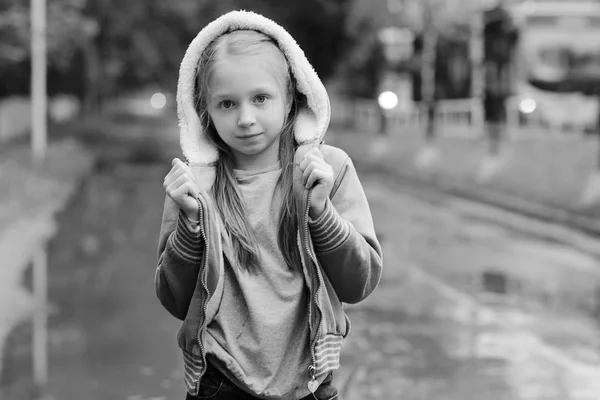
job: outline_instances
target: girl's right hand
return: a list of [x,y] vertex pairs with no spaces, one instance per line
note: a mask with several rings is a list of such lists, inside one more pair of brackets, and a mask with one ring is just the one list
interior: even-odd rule
[[164,179],[163,186],[167,194],[191,220],[197,220],[198,216],[198,209],[199,205],[196,199],[199,195],[195,178],[189,166],[176,157],[172,162],[172,168]]

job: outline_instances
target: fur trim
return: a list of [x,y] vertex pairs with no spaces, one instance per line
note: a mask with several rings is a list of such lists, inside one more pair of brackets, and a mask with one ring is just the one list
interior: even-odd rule
[[218,153],[215,147],[211,145],[201,127],[200,120],[194,108],[193,92],[196,78],[196,71],[201,54],[212,41],[227,32],[234,30],[255,30],[267,34],[276,40],[287,59],[297,83],[297,89],[306,96],[308,108],[300,110],[295,125],[295,138],[301,144],[322,140],[330,121],[330,104],[326,89],[307,59],[303,51],[289,33],[282,27],[264,16],[249,11],[232,11],[214,20],[201,30],[189,46],[181,63],[177,91],[177,108],[180,131],[180,144],[184,155],[190,164],[210,164],[217,160]]

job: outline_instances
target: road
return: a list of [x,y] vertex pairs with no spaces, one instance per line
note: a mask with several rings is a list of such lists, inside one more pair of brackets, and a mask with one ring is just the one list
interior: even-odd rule
[[[600,266],[597,257],[567,244],[554,242],[489,220],[494,210],[422,189],[416,189],[384,176],[359,170],[372,208],[376,227],[385,251],[385,272],[379,289],[363,303],[346,307],[353,324],[337,379],[345,400],[363,399],[450,400],[478,399],[495,400],[597,400],[599,393],[600,359],[599,354]],[[60,219],[60,231],[49,247],[51,316],[50,321],[49,383],[44,391],[44,400],[136,400],[183,399],[182,361],[174,340],[179,324],[162,309],[154,295],[153,281],[156,262],[156,244],[163,201],[162,179],[168,170],[168,160],[177,153],[177,141],[171,139],[154,162],[140,164],[109,160],[88,181]],[[12,339],[13,348],[8,350],[7,393],[18,393],[18,388],[31,384],[21,376],[29,370],[25,339]],[[15,394],[10,400],[26,399]]]
[[376,176],[364,175],[366,189],[385,250],[385,271],[381,285],[371,298],[347,309],[354,327],[344,365],[356,365],[349,379],[345,399],[483,399],[538,400],[597,399],[600,393],[600,352],[598,313],[600,276],[597,258],[564,244],[554,243],[490,221],[491,208],[428,192],[406,190],[400,183]]

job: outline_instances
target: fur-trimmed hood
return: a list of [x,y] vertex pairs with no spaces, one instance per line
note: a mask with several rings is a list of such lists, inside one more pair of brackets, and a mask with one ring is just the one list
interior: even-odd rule
[[297,90],[307,97],[307,107],[299,111],[294,127],[295,137],[300,144],[304,144],[321,141],[329,125],[331,108],[328,95],[322,82],[307,59],[304,53],[290,34],[282,27],[264,16],[249,11],[232,11],[221,16],[202,29],[188,47],[181,64],[177,89],[177,109],[180,131],[180,143],[183,154],[190,164],[210,165],[218,159],[217,149],[209,142],[201,126],[200,119],[194,108],[194,90],[200,56],[210,43],[225,33],[236,30],[256,30],[275,39],[286,58],[296,82]]

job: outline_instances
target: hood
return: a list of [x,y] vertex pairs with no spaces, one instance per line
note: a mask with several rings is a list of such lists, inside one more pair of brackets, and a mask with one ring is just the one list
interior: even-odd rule
[[321,141],[327,129],[330,119],[330,104],[326,89],[297,43],[285,29],[271,20],[254,12],[242,11],[231,11],[214,20],[201,30],[189,46],[181,63],[177,91],[177,109],[180,132],[180,144],[184,156],[190,164],[210,165],[218,159],[218,151],[208,140],[194,107],[194,90],[200,56],[209,44],[223,34],[236,30],[255,30],[274,38],[286,58],[296,82],[297,90],[307,97],[307,106],[299,110],[294,129],[295,138],[300,145]]

